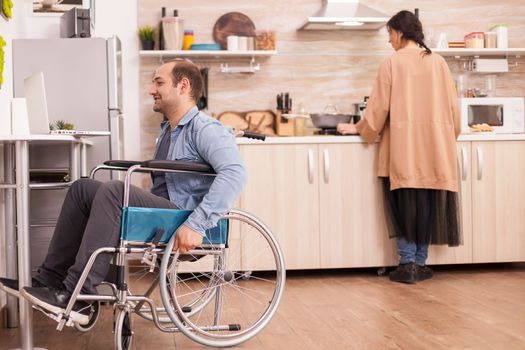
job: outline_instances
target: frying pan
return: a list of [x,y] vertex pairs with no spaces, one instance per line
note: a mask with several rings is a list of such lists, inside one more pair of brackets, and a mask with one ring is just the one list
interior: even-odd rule
[[[332,128],[330,129],[335,129],[339,123],[349,123],[352,119],[353,115],[349,114],[345,114],[337,113],[335,106],[331,105],[327,105],[323,113],[317,114],[310,114],[312,121],[313,125],[318,128],[325,129]],[[330,114],[328,111],[330,108],[332,111]]]

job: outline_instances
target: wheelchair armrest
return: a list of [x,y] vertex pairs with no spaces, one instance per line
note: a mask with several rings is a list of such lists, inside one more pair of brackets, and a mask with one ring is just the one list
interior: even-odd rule
[[141,163],[141,166],[149,168],[163,169],[170,170],[177,170],[195,172],[207,174],[216,174],[212,167],[207,164],[202,163],[198,163],[186,161],[181,161],[159,160],[149,160]]
[[125,168],[128,168],[134,165],[137,165],[142,163],[142,161],[138,161],[118,160],[108,160],[103,163],[104,165],[109,166]]

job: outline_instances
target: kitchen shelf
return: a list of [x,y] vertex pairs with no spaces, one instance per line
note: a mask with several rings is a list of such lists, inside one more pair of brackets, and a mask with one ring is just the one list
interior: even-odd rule
[[185,57],[192,58],[190,57],[201,58],[245,58],[264,57],[276,55],[278,51],[272,50],[261,50],[239,51],[215,50],[180,50],[176,51],[170,50],[139,50],[139,56],[144,57]]
[[472,56],[476,57],[483,56],[514,56],[519,57],[525,54],[525,48],[509,48],[505,49],[489,48],[478,49],[466,48],[433,48],[432,51],[441,55],[451,57]]
[[220,73],[237,74],[253,74],[260,71],[260,65],[255,61],[256,57],[267,57],[278,54],[276,50],[256,50],[238,51],[216,50],[179,50],[175,51],[169,50],[139,50],[139,56],[144,57],[159,57],[161,61],[165,58],[183,58],[206,59],[220,59],[224,60],[231,59],[249,59],[249,66],[229,66],[228,63],[221,63]]

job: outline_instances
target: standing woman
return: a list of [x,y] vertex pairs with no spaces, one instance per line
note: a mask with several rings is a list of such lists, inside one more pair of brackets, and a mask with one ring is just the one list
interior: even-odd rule
[[425,44],[421,21],[410,11],[400,11],[387,22],[389,41],[396,52],[381,63],[363,120],[356,124],[338,124],[338,132],[345,134],[359,134],[371,145],[380,134],[377,176],[382,178],[384,186],[385,210],[390,237],[396,237],[400,264],[389,276],[392,281],[410,283],[432,278],[434,272],[426,266],[429,244],[447,244],[454,247],[461,243],[456,148],[456,140],[460,132],[460,123],[456,90],[447,64],[441,56],[433,53]]

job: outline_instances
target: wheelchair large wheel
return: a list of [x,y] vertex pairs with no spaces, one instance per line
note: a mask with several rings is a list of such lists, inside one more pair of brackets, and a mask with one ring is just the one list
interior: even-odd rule
[[124,307],[117,307],[116,311],[116,319],[114,327],[115,345],[116,350],[126,350],[131,349],[133,333],[132,329],[131,320],[131,312],[128,308]]
[[87,332],[93,328],[100,314],[100,303],[99,301],[95,301],[91,304],[90,311],[89,322],[85,325],[81,325],[77,323],[75,323],[75,327],[78,331],[83,332]]
[[[214,347],[228,347],[237,345],[251,338],[264,328],[276,312],[283,293],[285,278],[284,260],[279,245],[267,227],[251,214],[238,210],[233,210],[223,218],[228,221],[228,245],[203,245],[202,250],[194,250],[195,254],[170,254],[174,243],[174,236],[169,242],[162,260],[160,271],[160,287],[161,297],[169,317],[179,330],[191,339],[201,344]],[[199,301],[196,308],[191,304]],[[250,276],[244,271],[251,271]]]

